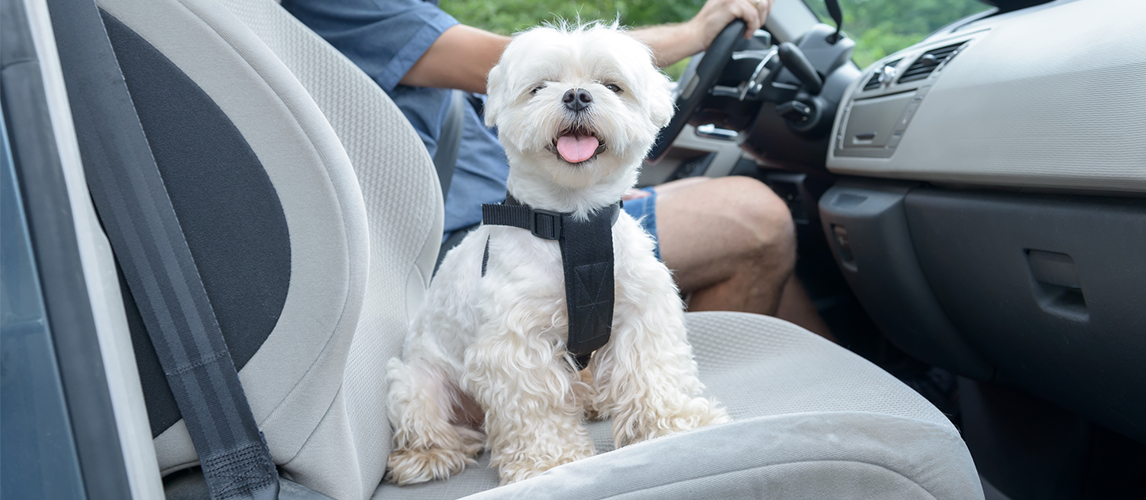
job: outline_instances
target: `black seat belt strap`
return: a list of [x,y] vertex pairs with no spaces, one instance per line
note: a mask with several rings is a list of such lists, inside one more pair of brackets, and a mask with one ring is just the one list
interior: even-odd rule
[[212,499],[276,499],[279,493],[278,475],[264,439],[254,419],[223,336],[135,110],[96,6],[91,0],[54,0],[50,7],[63,18],[56,21],[85,32],[87,43],[61,48],[60,53],[89,189],[113,250],[142,317],[199,458]]
[[[614,258],[612,242],[612,226],[620,215],[621,203],[615,203],[593,214],[586,220],[576,218],[568,213],[560,213],[531,208],[508,195],[504,204],[483,204],[483,224],[510,226],[529,230],[535,237],[559,241],[564,276],[568,319],[567,351],[573,356],[579,370],[586,366],[593,351],[605,345],[610,340],[615,292],[614,281]],[[489,255],[489,242],[487,239],[481,272],[484,277]]]

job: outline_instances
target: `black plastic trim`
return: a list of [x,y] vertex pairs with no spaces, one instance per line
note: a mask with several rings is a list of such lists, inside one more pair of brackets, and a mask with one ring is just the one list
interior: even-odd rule
[[0,180],[0,278],[0,359],[4,365],[0,372],[0,460],[0,498],[25,498],[70,500],[83,497],[84,486],[53,342],[30,240],[28,227],[10,155],[6,127],[0,124],[0,164],[3,168]]
[[904,209],[904,199],[917,185],[913,183],[845,180],[832,187],[820,198],[819,209],[824,231],[843,275],[868,314],[888,339],[899,348],[924,361],[978,380],[987,380],[993,377],[994,369],[979,352],[968,343],[948,318],[932,291],[919,265]]
[[453,90],[450,94],[450,106],[443,124],[439,137],[437,150],[432,159],[439,179],[443,200],[447,197],[456,165],[465,119],[465,107],[467,103],[466,94],[460,90]]

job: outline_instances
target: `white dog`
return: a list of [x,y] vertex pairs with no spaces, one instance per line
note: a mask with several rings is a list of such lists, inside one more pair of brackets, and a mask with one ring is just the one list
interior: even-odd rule
[[[482,407],[492,466],[498,466],[502,484],[532,477],[554,467],[595,454],[585,425],[586,411],[613,419],[613,436],[617,447],[681,431],[731,420],[724,409],[704,397],[684,327],[682,303],[668,269],[654,257],[652,238],[623,210],[613,226],[615,293],[611,340],[594,353],[586,369],[592,374],[583,383],[565,348],[568,323],[562,262],[558,242],[541,239],[517,227],[482,225],[447,255],[406,338],[401,359],[392,359],[388,368],[390,422],[394,428],[389,479],[401,485],[445,478],[462,470],[482,448],[483,435],[464,425],[459,410],[471,396]],[[531,207],[585,217],[616,202],[636,182],[641,161],[674,110],[667,78],[655,68],[649,48],[614,26],[592,25],[572,29],[539,27],[517,35],[489,75],[485,122],[497,127],[511,166],[507,187],[514,198]],[[487,240],[489,247],[486,275],[481,276]]]

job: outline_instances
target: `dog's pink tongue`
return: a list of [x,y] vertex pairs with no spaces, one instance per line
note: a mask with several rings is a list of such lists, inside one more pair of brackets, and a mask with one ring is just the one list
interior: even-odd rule
[[599,145],[598,139],[592,136],[579,136],[571,134],[562,136],[558,139],[557,146],[558,153],[569,163],[579,163],[587,160],[592,157]]

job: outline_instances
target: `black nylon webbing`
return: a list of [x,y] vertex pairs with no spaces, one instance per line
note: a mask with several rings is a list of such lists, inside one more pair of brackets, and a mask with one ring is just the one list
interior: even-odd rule
[[[614,258],[612,242],[612,226],[620,215],[621,202],[611,205],[595,213],[587,220],[578,220],[568,213],[558,213],[535,209],[522,204],[508,194],[506,201],[499,205],[483,204],[483,224],[511,226],[529,230],[536,237],[559,241],[562,258],[569,326],[566,345],[580,369],[586,366],[593,351],[605,345],[610,340],[615,292],[614,283]],[[488,260],[489,244],[487,239],[482,270],[483,277]]]
[[51,7],[65,9],[99,35],[62,57],[73,115],[88,186],[115,255],[135,300],[199,457],[212,499],[277,499],[279,478],[263,437],[253,417],[222,334],[138,118],[98,12],[92,0],[56,0]]

